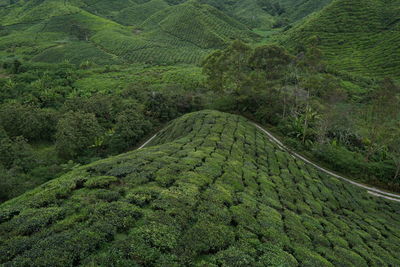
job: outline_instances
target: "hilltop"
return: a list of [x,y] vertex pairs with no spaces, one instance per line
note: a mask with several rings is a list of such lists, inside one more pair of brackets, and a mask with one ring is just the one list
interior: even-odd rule
[[252,28],[258,28],[266,30],[269,30],[273,27],[281,27],[300,20],[306,17],[310,14],[321,9],[326,5],[332,1],[330,0],[253,0],[241,0],[237,1],[221,0],[199,0],[199,2],[211,5],[225,12],[240,21]]
[[399,204],[374,198],[361,189],[328,176],[296,159],[270,142],[266,136],[251,123],[242,117],[214,111],[203,111],[186,115],[170,123],[145,149],[131,152],[80,167],[25,194],[0,205],[0,264],[16,266],[30,265],[41,266],[102,266],[106,265],[133,266],[145,265],[150,266],[312,266],[399,266],[400,225]]
[[298,25],[285,33],[284,44],[290,47],[298,49],[307,45],[312,38],[318,39],[318,46],[322,51],[328,62],[339,70],[346,71],[366,76],[390,77],[399,77],[400,69],[400,1],[396,0],[387,1],[383,0],[374,1],[370,0],[366,1],[357,0],[353,1],[339,0],[333,2],[318,13],[314,14]]

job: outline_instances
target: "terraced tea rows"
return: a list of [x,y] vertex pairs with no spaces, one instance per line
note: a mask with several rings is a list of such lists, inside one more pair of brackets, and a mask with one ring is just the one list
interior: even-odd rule
[[183,63],[197,64],[214,49],[223,47],[233,40],[238,38],[250,41],[255,40],[258,36],[251,32],[249,28],[213,7],[190,2],[171,6],[166,2],[159,0],[144,2],[138,2],[115,0],[111,2],[99,1],[80,1],[46,0],[39,3],[21,1],[10,5],[10,12],[3,14],[0,10],[0,56],[19,55],[27,59],[33,58],[37,61],[54,62],[61,62],[66,59],[72,62],[88,60],[100,64],[108,64],[125,62],[134,63],[168,64]]
[[310,38],[314,36],[318,37],[320,47],[331,64],[335,66],[339,69],[367,76],[394,77],[399,77],[400,69],[400,3],[398,0],[390,1],[343,1],[334,1],[334,2],[319,13],[312,16],[304,23],[294,28],[287,33],[287,39],[285,43],[292,47],[299,46],[299,44],[306,45]]
[[163,0],[152,0],[135,6],[122,9],[115,18],[115,20],[123,24],[128,25],[139,25],[145,21],[149,17],[157,12],[169,7],[168,3]]
[[371,197],[365,191],[328,176],[294,158],[268,141],[263,132],[241,117],[213,111],[204,111],[186,115],[174,121],[151,142],[149,147],[81,167],[22,196],[0,205],[0,263],[13,266],[31,265],[40,266],[92,265],[202,266],[274,266],[278,265],[291,266],[398,266],[400,250],[400,205]]

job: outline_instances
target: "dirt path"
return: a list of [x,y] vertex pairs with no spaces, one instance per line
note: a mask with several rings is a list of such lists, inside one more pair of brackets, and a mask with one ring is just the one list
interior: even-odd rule
[[142,149],[156,137],[158,133],[157,133],[154,135],[143,144],[136,150],[141,150]]
[[339,175],[320,166],[314,163],[302,156],[295,152],[294,152],[287,147],[279,140],[269,132],[262,127],[255,123],[254,124],[255,126],[267,135],[270,140],[276,144],[280,148],[288,152],[297,158],[313,166],[319,170],[334,177],[345,181],[358,187],[366,189],[368,193],[375,196],[384,198],[390,200],[400,202],[400,195],[391,193],[372,187],[359,183]]
[[[270,140],[274,143],[281,149],[286,151],[295,157],[313,166],[319,170],[327,174],[339,179],[347,182],[354,185],[367,190],[368,193],[374,196],[383,198],[389,200],[393,201],[400,202],[400,195],[388,192],[372,187],[359,183],[339,175],[320,166],[297,153],[291,150],[287,147],[278,139],[272,134],[259,125],[255,123],[254,124],[257,128],[267,135]],[[158,133],[156,133],[143,144],[136,150],[141,150],[148,144],[156,137]]]

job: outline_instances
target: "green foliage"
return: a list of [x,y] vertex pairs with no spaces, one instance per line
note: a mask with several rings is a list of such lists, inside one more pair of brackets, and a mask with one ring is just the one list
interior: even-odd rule
[[228,92],[238,93],[245,85],[247,79],[246,75],[248,71],[248,60],[252,51],[250,47],[241,41],[235,41],[226,49],[213,53],[207,57],[203,63],[203,72],[208,78],[208,83],[211,88],[215,90],[222,90]]
[[[1,97],[0,110],[0,127],[5,129],[7,138],[2,147],[4,166],[4,193],[1,198],[2,201],[18,195],[64,173],[77,163],[88,163],[97,159],[129,150],[138,144],[148,134],[162,123],[177,117],[181,114],[201,108],[203,97],[196,91],[202,87],[204,78],[201,74],[200,68],[192,66],[158,67],[135,66],[112,66],[100,67],[91,63],[85,67],[78,67],[68,63],[50,64],[23,62],[23,68],[19,74],[5,77],[0,76]],[[101,129],[99,133],[89,138],[92,140],[73,156],[61,158],[54,147],[56,136],[56,127],[60,120],[64,119],[62,115],[70,112],[89,114],[93,114]],[[75,139],[64,139],[63,147],[71,147],[77,150]],[[78,136],[76,123],[71,119],[66,124],[71,123],[70,130],[75,132]]]
[[[86,163],[134,148],[152,130],[182,114],[208,107],[243,114],[261,123],[277,125],[290,144],[298,150],[306,150],[333,168],[367,182],[398,188],[400,171],[398,89],[395,81],[387,79],[380,83],[362,76],[398,78],[399,0],[335,1],[323,9],[331,0],[195,0],[74,0],[0,1],[0,201],[8,201],[0,206],[0,265],[17,266],[327,266],[335,265],[356,266],[399,266],[398,204],[374,199],[363,191],[331,178],[295,159],[269,142],[263,134],[243,118],[212,111],[193,113],[172,122],[151,142],[152,147],[99,161],[77,168],[72,160]],[[298,53],[295,58],[280,46],[269,44],[269,38],[279,41]],[[180,63],[198,64],[205,58],[202,75],[199,67],[191,65],[163,66]],[[267,38],[259,48],[248,45],[262,40],[256,32]],[[142,63],[162,66],[148,67]]]
[[101,177],[97,177],[90,179],[88,179],[84,184],[85,187],[92,188],[106,188],[110,186],[110,184],[111,184],[118,181],[119,180],[112,176],[99,176]]
[[[396,141],[396,122],[399,118],[399,87],[392,79],[387,78],[375,85],[367,82],[362,85],[372,91],[368,93],[352,92],[339,76],[328,73],[318,46],[319,40],[313,36],[305,54],[300,54],[296,57],[291,56],[284,48],[274,45],[261,46],[253,49],[238,40],[227,48],[213,53],[203,62],[203,71],[207,78],[207,86],[216,92],[217,97],[210,106],[223,111],[239,112],[263,124],[276,125],[281,134],[285,136],[286,143],[296,150],[304,150],[333,169],[360,180],[382,185],[392,190],[397,190],[397,183],[400,171],[398,157],[398,152],[393,153],[393,145]],[[361,85],[359,80],[352,80],[354,82]],[[274,166],[274,173],[279,173]]]
[[56,142],[55,144],[57,151],[61,157],[68,159],[76,157],[77,155],[81,155],[91,146],[95,144],[96,137],[100,137],[102,134],[102,129],[94,115],[95,114],[89,113],[73,112],[69,112],[63,116],[60,120],[57,125],[57,131],[55,136]]
[[26,141],[23,137],[19,136],[14,139],[10,139],[6,132],[0,127],[0,166],[10,169],[11,168],[17,168],[21,169],[25,171],[32,169],[35,163],[32,149],[30,145]]
[[252,68],[262,70],[268,79],[275,79],[280,78],[280,76],[284,70],[284,68],[288,66],[292,59],[292,58],[284,48],[278,46],[272,45],[263,46],[257,47],[252,55],[249,59],[249,63]]
[[50,139],[55,131],[55,126],[57,119],[57,113],[52,110],[46,110],[27,105],[22,105],[18,103],[3,105],[0,110],[0,123],[9,136],[13,137],[22,136],[31,141],[46,140]]
[[363,155],[359,153],[350,151],[343,147],[343,146],[331,144],[325,144],[323,145],[318,145],[313,148],[314,155],[320,160],[329,164],[334,169],[348,174],[361,180],[369,182],[377,182],[388,183],[390,182],[394,172],[394,168],[388,161],[380,162],[379,163],[366,161]]
[[152,126],[150,122],[144,117],[140,111],[133,109],[129,109],[122,112],[117,116],[116,121],[114,132],[112,136],[110,141],[112,149],[116,151],[122,151],[127,150],[136,144],[144,135],[148,133]]
[[[141,266],[317,266],[381,264],[386,265],[398,265],[399,226],[398,204],[374,198],[359,188],[328,176],[296,159],[269,142],[266,136],[251,123],[242,117],[214,111],[202,111],[189,114],[171,122],[145,149],[131,152],[82,166],[27,193],[0,205],[0,264],[7,265],[63,266],[67,265],[110,266],[118,265]],[[273,164],[278,165],[276,174],[272,176]]]
[[[0,35],[0,48],[8,55],[20,55],[38,62],[59,63],[66,60],[78,65],[83,62],[90,61],[99,64],[144,63],[157,64],[199,63],[211,49],[225,47],[232,39],[239,38],[250,40],[255,40],[258,36],[243,24],[234,18],[209,5],[200,4],[195,1],[178,1],[174,2],[161,0],[143,1],[127,1],[115,0],[111,2],[101,1],[96,2],[87,0],[67,1],[58,1],[47,0],[35,3],[21,3],[10,6],[9,12],[0,18],[0,26],[6,26]],[[15,63],[11,68],[13,72],[18,73],[18,67]]]
[[308,45],[311,37],[316,37],[319,41],[318,49],[322,51],[327,62],[340,71],[346,71],[355,74],[373,77],[388,77],[386,76],[398,77],[400,69],[398,49],[398,45],[400,36],[398,30],[399,25],[398,21],[398,11],[399,1],[361,1],[359,0],[350,2],[343,0],[339,1],[334,1],[319,12],[310,16],[302,23],[300,23],[286,33],[288,34],[282,38],[284,43],[293,48],[300,48]]

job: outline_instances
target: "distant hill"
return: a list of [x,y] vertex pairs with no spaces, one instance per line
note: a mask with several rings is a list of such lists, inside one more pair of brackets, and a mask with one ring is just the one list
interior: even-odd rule
[[312,13],[319,10],[332,1],[333,0],[240,0],[236,1],[224,0],[199,0],[199,2],[206,3],[216,7],[237,19],[252,28],[269,29],[272,27],[280,27],[300,20]]
[[170,123],[146,149],[131,152],[80,167],[25,194],[0,205],[0,264],[6,266],[369,266],[400,266],[400,223],[399,204],[372,197],[363,190],[328,176],[294,158],[271,143],[261,131],[242,117],[211,111],[203,111],[186,115]]
[[74,1],[52,0],[35,1],[19,1],[0,10],[0,56],[18,55],[23,58],[36,61],[55,62],[66,60],[76,63],[88,60],[101,64],[109,64],[125,62],[134,63],[153,63],[162,64],[185,63],[198,63],[210,50],[223,47],[234,39],[241,39],[251,42],[257,37],[248,27],[231,17],[226,15],[214,7],[189,1],[190,2],[174,5],[164,0],[138,1],[124,1],[120,0],[106,1],[92,1],[86,0]]
[[311,37],[316,36],[319,40],[319,45],[329,62],[340,70],[344,70],[358,74],[369,76],[387,76],[400,77],[400,0],[368,0],[364,1],[358,0],[351,1],[343,0],[336,0],[319,12],[306,19],[305,21],[287,32],[284,43],[292,47],[297,47],[306,44]]
[[306,17],[312,13],[320,10],[327,5],[333,1],[331,0],[273,0],[266,2],[271,2],[277,6],[281,6],[284,12],[282,14],[283,16],[288,18],[290,22],[294,22],[301,19]]
[[300,0],[241,0],[237,1],[219,0],[109,0],[27,0],[12,1],[0,0],[0,58],[15,56],[23,59],[44,62],[61,62],[66,60],[75,63],[90,61],[101,64],[139,63],[162,64],[172,64],[183,63],[198,64],[211,51],[224,47],[234,39],[241,39],[250,43],[261,41],[257,33],[269,31],[273,28],[281,28],[286,30],[276,36],[285,45],[294,49],[306,46],[311,37],[316,36],[320,41],[319,45],[329,63],[338,69],[364,76],[383,76],[400,77],[400,0],[356,0],[350,2],[346,0]]

